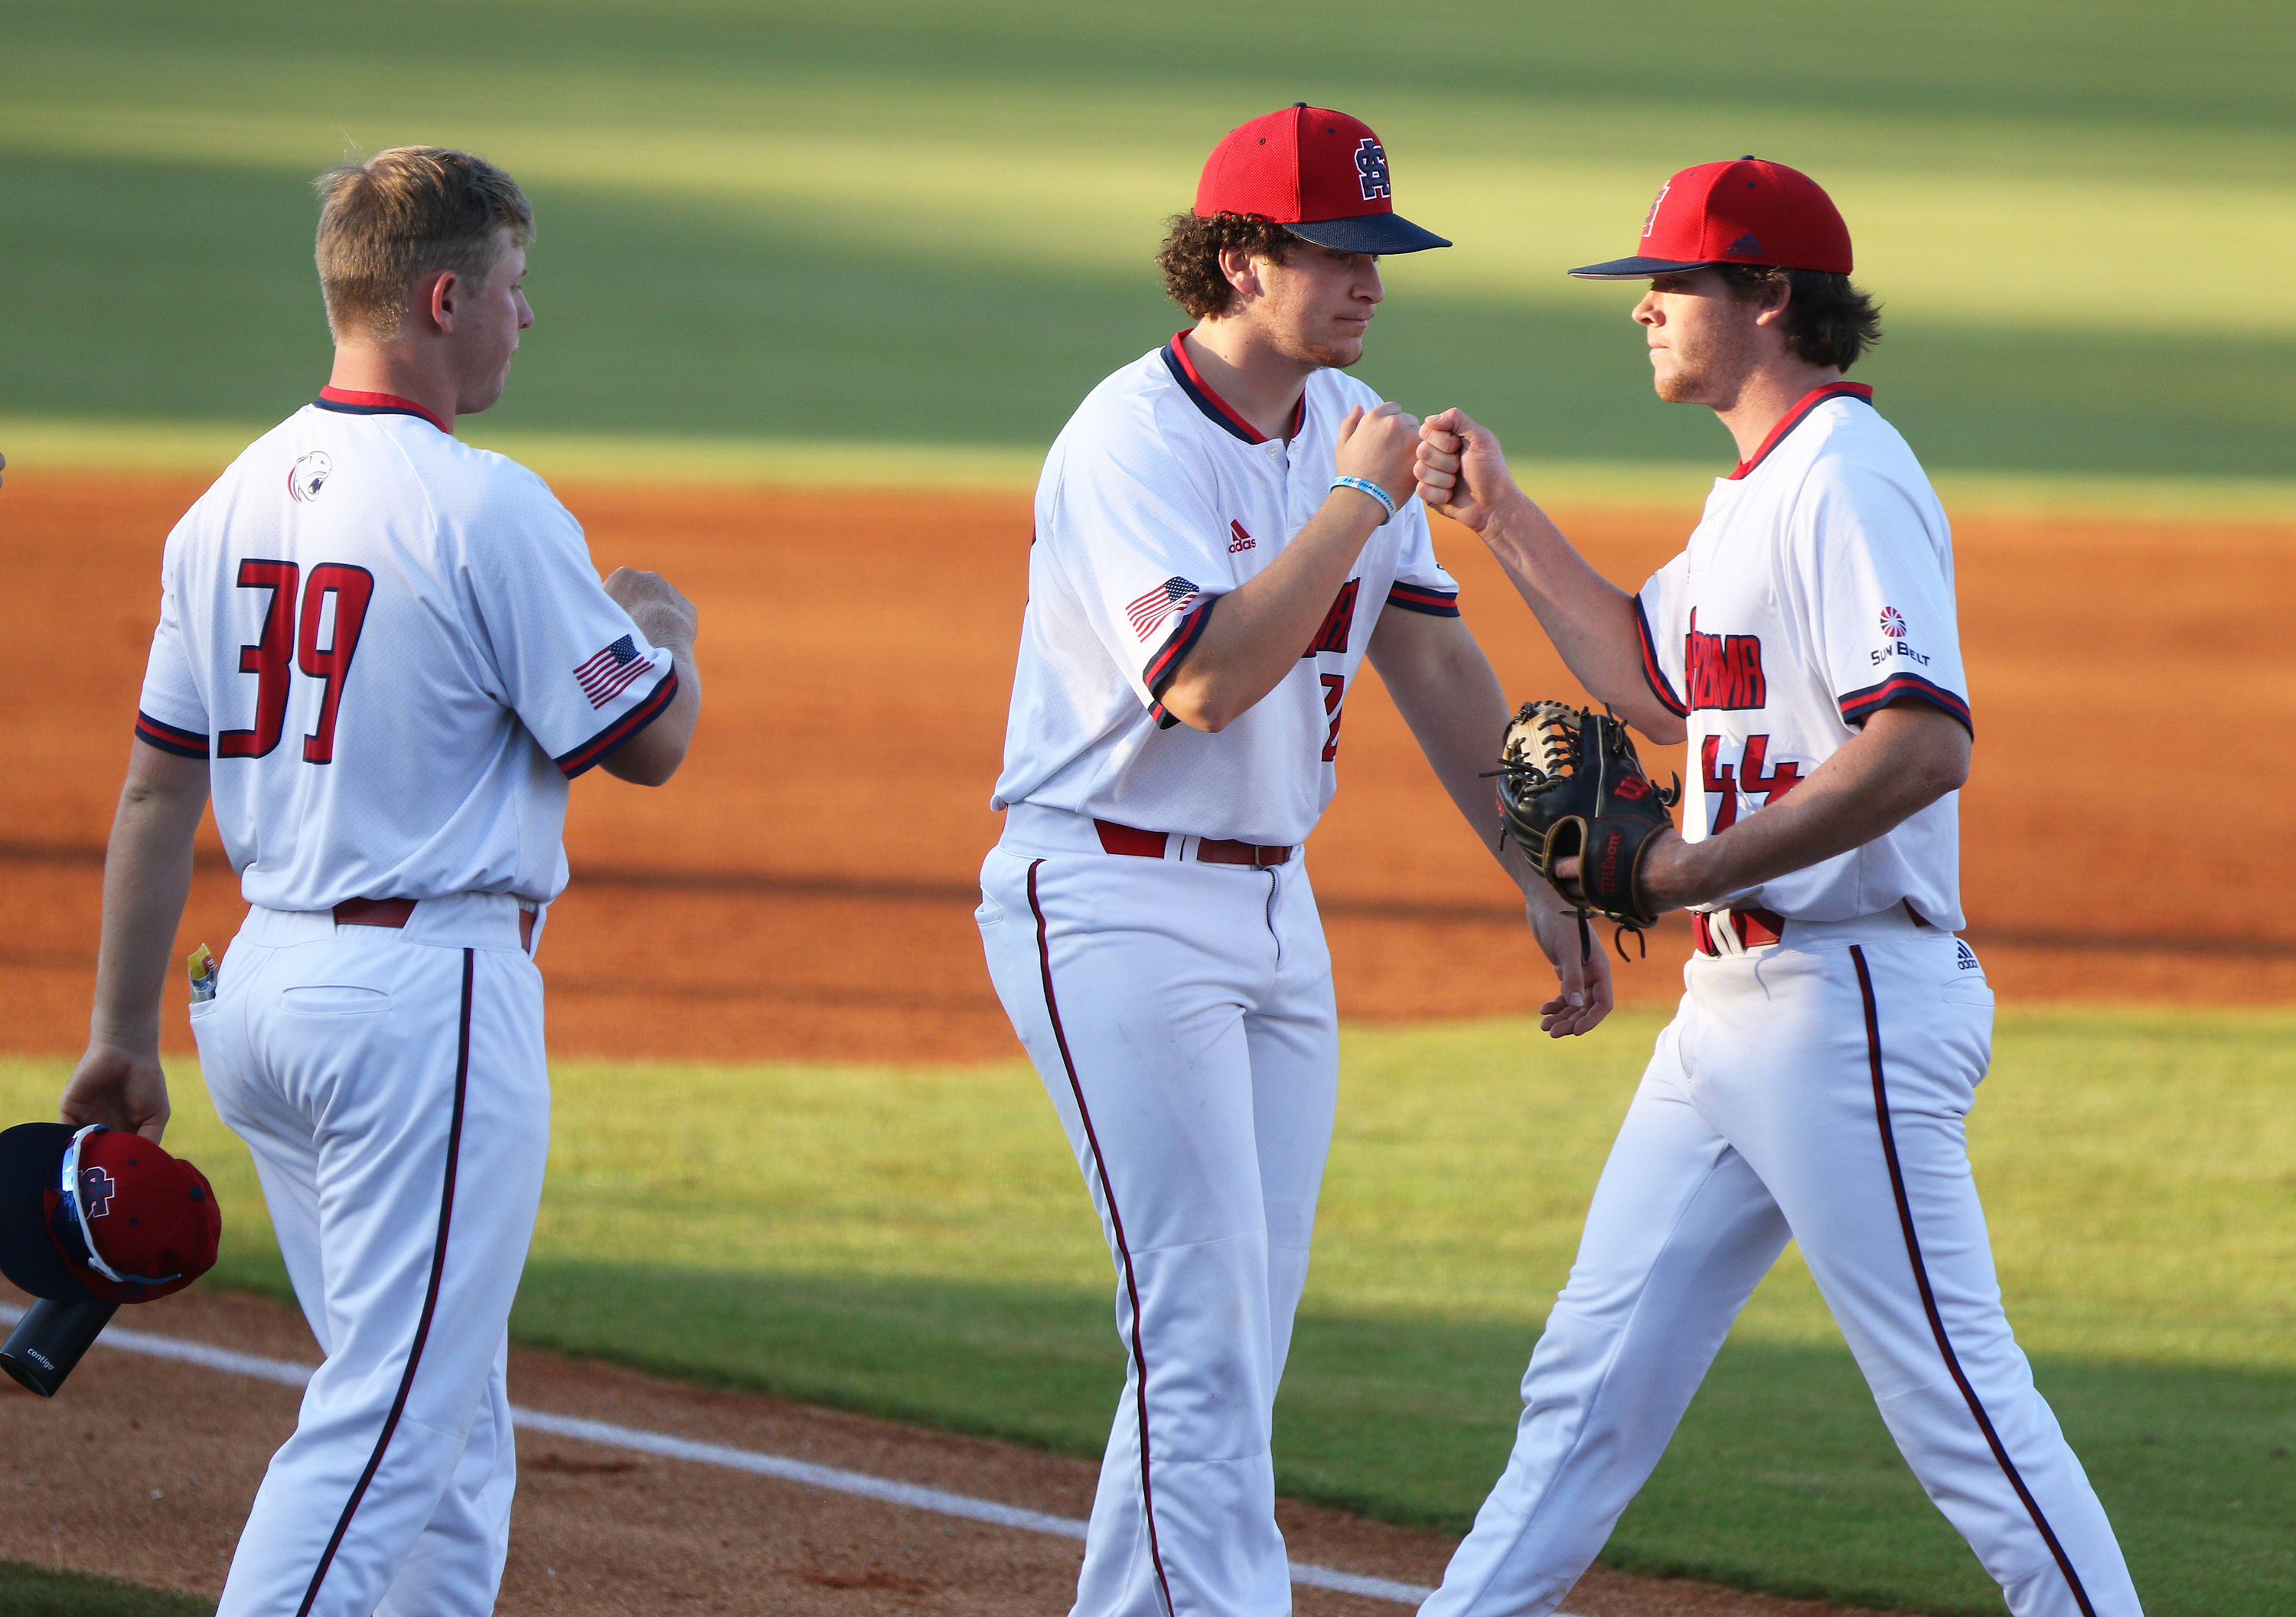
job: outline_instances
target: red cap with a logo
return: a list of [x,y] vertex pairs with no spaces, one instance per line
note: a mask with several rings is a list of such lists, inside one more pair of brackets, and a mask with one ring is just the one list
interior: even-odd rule
[[1249,121],[1220,141],[1203,168],[1193,207],[1196,216],[1207,218],[1224,212],[1260,216],[1318,245],[1354,253],[1404,253],[1450,246],[1451,242],[1394,214],[1389,164],[1382,144],[1367,126],[1348,115],[1301,103]]
[[144,1302],[184,1288],[213,1266],[217,1253],[221,1217],[210,1185],[199,1169],[132,1132],[34,1122],[0,1131],[0,1271],[26,1293],[58,1301]]
[[1750,158],[1699,165],[1677,173],[1661,188],[1646,218],[1637,255],[1569,270],[1570,276],[1623,281],[1731,263],[1849,274],[1852,267],[1851,239],[1845,223],[1826,193],[1809,177],[1783,164]]

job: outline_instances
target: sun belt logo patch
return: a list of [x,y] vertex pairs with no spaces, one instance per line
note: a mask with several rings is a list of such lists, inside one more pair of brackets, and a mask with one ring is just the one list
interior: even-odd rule
[[1359,142],[1355,152],[1355,161],[1359,174],[1362,200],[1367,201],[1391,195],[1388,163],[1383,149],[1374,138],[1366,136]]
[[291,465],[288,480],[288,490],[292,499],[299,503],[307,503],[316,499],[332,472],[331,457],[324,451],[314,451],[302,456]]
[[1903,638],[1906,633],[1906,625],[1901,614],[1893,607],[1885,606],[1880,615],[1880,626],[1884,634],[1893,639]]

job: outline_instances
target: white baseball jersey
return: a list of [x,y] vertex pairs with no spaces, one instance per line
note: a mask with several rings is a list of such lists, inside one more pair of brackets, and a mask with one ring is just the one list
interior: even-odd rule
[[1053,446],[1037,492],[1029,595],[996,809],[1024,801],[1154,831],[1285,846],[1303,842],[1332,796],[1342,707],[1382,610],[1388,606],[1456,618],[1457,587],[1435,562],[1423,510],[1415,498],[1374,534],[1294,670],[1217,735],[1180,726],[1158,702],[1159,690],[1201,636],[1220,599],[1263,570],[1329,497],[1338,425],[1350,408],[1378,404],[1374,391],[1332,369],[1310,375],[1289,441],[1265,439],[1203,382],[1177,338],[1105,380],[1085,399]]
[[[1948,522],[1905,439],[1871,407],[1871,388],[1844,382],[1814,390],[1788,413],[1751,459],[1717,483],[1685,550],[1649,579],[1637,600],[1645,675],[1659,702],[1687,720],[1691,780],[1682,834],[1699,841],[1785,795],[1884,706],[1908,699],[1930,702],[1968,726],[1970,711],[1959,645]],[[1958,892],[1957,793],[1949,793],[1865,845],[1726,899],[1808,921],[1845,921],[1907,903],[1929,923],[1951,930],[1964,924]]]
[[562,833],[570,778],[590,767],[666,709],[677,687],[669,652],[651,646],[600,585],[577,522],[537,477],[504,456],[463,446],[408,400],[332,390],[250,446],[178,523],[164,547],[161,611],[139,704],[138,737],[171,753],[209,759],[215,818],[248,903],[273,909],[310,912],[358,897],[427,899],[477,891],[546,903],[568,880]]

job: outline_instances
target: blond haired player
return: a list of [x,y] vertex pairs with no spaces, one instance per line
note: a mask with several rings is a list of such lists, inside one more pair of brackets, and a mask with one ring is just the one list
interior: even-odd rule
[[[997,807],[1007,821],[982,870],[979,919],[996,988],[1065,1126],[1111,1250],[1128,1377],[1103,1460],[1074,1609],[1078,1617],[1288,1613],[1287,1557],[1275,1521],[1269,1418],[1301,1289],[1335,1100],[1337,1044],[1331,967],[1300,848],[1333,793],[1345,707],[1368,657],[1476,835],[1491,847],[1499,824],[1487,769],[1508,715],[1496,680],[1464,623],[1411,490],[1416,423],[1341,372],[1357,360],[1382,290],[1377,256],[1448,245],[1394,214],[1386,151],[1357,119],[1302,104],[1250,121],[1222,140],[1205,167],[1193,212],[1176,218],[1162,256],[1168,289],[1198,323],[1107,378],[1080,406],[1053,447],[1037,492],[1036,536]],[[1517,858],[1509,864],[1562,984],[1546,1015],[1557,1036],[1592,1028],[1610,1005],[1603,965],[1581,965],[1575,928]]]
[[1514,1452],[1425,1611],[1431,1617],[1522,1617],[1555,1609],[1659,1457],[1746,1296],[1793,1237],[1921,1485],[1968,1541],[2019,1617],[2136,1617],[2139,1605],[2106,1515],[2039,1392],[2005,1317],[1963,1129],[1988,1059],[1994,1001],[1975,954],[1959,940],[1956,795],[1972,742],[1946,518],[1909,447],[1843,373],[1879,332],[1874,308],[1852,283],[1849,232],[1816,182],[1784,166],[1745,158],[1677,173],[1651,208],[1638,255],[1570,273],[1651,284],[1636,308],[1660,398],[1713,408],[1739,450],[1683,552],[1632,595],[1599,578],[1513,482],[1495,438],[1457,410],[1423,428],[1422,495],[1482,535],[1586,688],[1654,740],[1690,747],[1685,835],[1654,838],[1641,878],[1645,910],[1692,907],[1696,940],[1677,1016],[1660,1037],[1597,1186],[1577,1259],[1530,1361]]
[[250,1147],[295,1293],[325,1356],[254,1501],[220,1601],[222,1617],[475,1617],[492,1609],[504,1564],[515,1470],[505,1381],[506,1320],[536,1215],[548,1135],[541,981],[532,957],[545,908],[568,881],[561,835],[570,779],[593,767],[646,785],[665,782],[684,759],[699,707],[692,606],[656,576],[619,569],[602,587],[576,521],[531,472],[454,439],[456,418],[493,406],[531,315],[521,289],[531,212],[514,182],[483,160],[439,148],[402,148],[326,175],[316,256],[337,355],[321,397],[248,447],[170,534],[162,560],[160,607],[106,870],[103,930],[90,1045],[62,1096],[62,1120],[161,1133],[168,1105],[156,1045],[160,987],[189,885],[193,832],[208,801],[250,909],[192,1022],[217,1111]]

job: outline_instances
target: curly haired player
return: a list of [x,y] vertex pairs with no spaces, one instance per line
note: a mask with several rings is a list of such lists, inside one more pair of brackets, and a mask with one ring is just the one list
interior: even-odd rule
[[1516,1617],[1555,1609],[1656,1462],[1739,1309],[1793,1237],[1920,1482],[1997,1579],[2017,1617],[2136,1617],[2139,1605],[2106,1515],[2040,1394],[2005,1318],[1963,1128],[1989,1055],[1994,997],[1959,928],[1956,799],[1972,750],[1947,521],[1911,451],[1843,373],[1878,332],[1873,307],[1850,283],[1850,235],[1826,193],[1803,174],[1752,158],[1687,168],[1667,182],[1645,222],[1640,255],[1570,273],[1651,283],[1636,308],[1661,399],[1710,406],[1735,438],[1741,463],[1716,486],[1685,550],[1631,595],[1599,578],[1513,482],[1495,438],[1456,409],[1423,425],[1421,495],[1484,538],[1587,691],[1660,743],[1687,741],[1693,777],[1684,835],[1658,832],[1642,862],[1640,913],[1693,907],[1696,941],[1677,1017],[1661,1035],[1596,1189],[1576,1261],[1531,1359],[1513,1455],[1424,1612],[1433,1617]]
[[161,1132],[168,1108],[156,1045],[160,980],[190,883],[193,832],[208,800],[250,910],[192,1022],[216,1110],[251,1149],[289,1275],[324,1357],[256,1498],[221,1596],[220,1617],[478,1617],[492,1610],[504,1560],[515,1471],[505,1380],[507,1318],[537,1210],[549,1125],[541,979],[531,957],[545,907],[568,882],[561,836],[570,779],[594,767],[641,784],[665,782],[684,759],[699,707],[692,606],[658,576],[619,569],[601,585],[575,520],[532,472],[454,439],[455,418],[494,405],[530,315],[521,286],[531,213],[512,178],[480,159],[438,148],[401,148],[326,175],[316,256],[337,354],[329,387],[244,452],[171,533],[127,784],[111,839],[92,1042],[62,1098],[62,1121]]
[[[1083,402],[1053,447],[1038,488],[1027,605],[996,806],[1008,818],[982,869],[980,923],[996,987],[1065,1125],[1117,1268],[1116,1315],[1128,1375],[1103,1462],[1075,1607],[1078,1617],[1289,1612],[1287,1561],[1274,1514],[1270,1413],[1301,1287],[1336,1098],[1337,1039],[1331,965],[1300,848],[1333,792],[1343,707],[1368,656],[1474,833],[1492,846],[1499,823],[1486,770],[1507,714],[1495,676],[1464,624],[1411,490],[1416,423],[1347,376],[1382,291],[1375,256],[1447,245],[1394,214],[1385,150],[1357,119],[1302,104],[1249,122],[1220,142],[1163,251],[1168,287],[1199,324],[1108,378]],[[1557,1035],[1593,1027],[1610,1005],[1606,966],[1581,961],[1576,925],[1511,850],[1508,863],[1561,983],[1546,1017]]]

